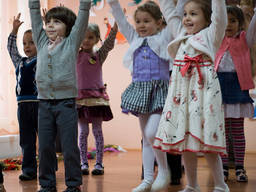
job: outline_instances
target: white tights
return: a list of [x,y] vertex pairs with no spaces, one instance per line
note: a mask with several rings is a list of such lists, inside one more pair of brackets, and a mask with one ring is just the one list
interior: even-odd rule
[[139,115],[139,120],[143,138],[143,142],[142,157],[144,172],[144,181],[148,182],[149,183],[153,183],[154,179],[154,164],[155,158],[156,158],[158,165],[158,172],[159,174],[163,174],[163,176],[167,175],[168,167],[167,162],[166,153],[163,152],[157,149],[153,149],[153,144],[154,140],[157,130],[161,115],[160,113],[155,113],[153,114],[147,114]]
[[[220,188],[225,189],[226,187],[224,180],[223,172],[223,168],[221,159],[219,155],[214,153],[205,153],[204,155],[208,163],[209,168],[210,166],[211,173],[212,173],[215,186]],[[185,152],[181,155],[183,155],[184,164],[185,168],[185,171],[187,179],[188,185],[194,188],[198,187],[197,176],[197,154],[193,152]]]

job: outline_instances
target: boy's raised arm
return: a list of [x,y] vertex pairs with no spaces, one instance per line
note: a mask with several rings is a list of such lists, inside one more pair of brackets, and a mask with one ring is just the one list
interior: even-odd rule
[[37,48],[39,43],[39,38],[41,34],[41,33],[45,33],[44,29],[43,28],[43,23],[40,10],[40,0],[29,0],[29,4],[30,14],[32,28],[33,36],[33,37],[34,42],[36,46]]

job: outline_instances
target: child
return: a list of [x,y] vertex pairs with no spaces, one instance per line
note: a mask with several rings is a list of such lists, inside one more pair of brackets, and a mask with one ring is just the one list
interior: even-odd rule
[[79,143],[80,147],[81,166],[82,172],[85,176],[89,174],[89,168],[87,156],[87,140],[89,133],[89,123],[92,123],[92,127],[96,145],[96,163],[92,172],[93,175],[104,175],[104,168],[102,163],[103,159],[104,147],[104,140],[102,130],[102,121],[110,121],[113,117],[111,110],[109,106],[109,98],[106,92],[106,87],[103,83],[102,76],[102,65],[107,57],[109,51],[113,49],[115,41],[115,37],[117,32],[117,25],[115,24],[104,43],[100,49],[94,52],[94,46],[101,40],[99,26],[96,24],[89,24],[78,56],[77,65],[78,91],[77,105],[79,118],[78,121],[80,129]]
[[[143,141],[142,159],[144,170],[144,178],[141,184],[132,190],[134,192],[140,192],[155,191],[163,189],[167,187],[169,183],[170,177],[166,158],[166,154],[158,150],[153,150],[153,145],[154,137],[156,132],[167,93],[169,78],[169,56],[166,50],[166,46],[172,39],[169,26],[162,29],[162,14],[158,5],[153,1],[148,1],[137,8],[134,15],[135,25],[135,29],[129,24],[119,4],[118,0],[108,0],[112,10],[112,13],[116,20],[121,32],[126,38],[130,46],[124,58],[124,65],[131,70],[132,78],[132,82],[122,95],[121,107],[123,112],[127,113],[131,113],[138,116],[142,133]],[[158,176],[152,186],[154,179],[154,162],[155,156],[158,164]],[[182,15],[182,8],[180,5]]]
[[[236,6],[227,6],[228,20],[228,25],[226,29],[225,37],[219,50],[216,55],[215,70],[218,71],[218,75],[221,87],[223,102],[224,103],[225,117],[226,145],[228,150],[231,141],[233,149],[236,173],[236,180],[239,182],[247,182],[248,180],[244,167],[245,147],[244,124],[244,117],[252,117],[254,114],[253,101],[249,95],[249,89],[255,88],[254,87],[251,70],[250,48],[254,45],[256,38],[256,15],[255,13],[251,21],[247,33],[243,29],[245,20],[242,10]],[[225,180],[228,180],[228,157],[222,157]],[[231,139],[228,138],[230,134]]]
[[229,191],[228,187],[224,182],[222,163],[219,154],[226,153],[225,147],[224,116],[221,104],[221,93],[217,75],[213,67],[213,63],[216,51],[219,47],[224,36],[227,21],[226,17],[225,0],[212,0],[212,11],[210,1],[203,0],[189,0],[185,3],[183,19],[176,12],[173,0],[159,0],[164,16],[167,22],[172,28],[172,35],[177,38],[169,44],[168,49],[170,55],[175,58],[167,97],[159,125],[154,146],[164,151],[172,153],[182,153],[188,185],[182,192],[200,191],[197,180],[197,152],[203,152],[207,160],[212,172],[215,186],[214,192]]
[[23,49],[26,57],[22,57],[19,53],[16,42],[17,35],[19,28],[23,22],[20,21],[21,13],[16,16],[18,17],[14,17],[13,25],[13,29],[8,38],[8,43],[7,48],[15,68],[16,68],[16,79],[17,83],[16,88],[16,93],[18,105],[18,111],[17,113],[19,125],[20,139],[20,144],[22,151],[23,158],[22,161],[22,174],[18,177],[22,181],[34,180],[37,176],[36,144],[37,135],[38,119],[38,110],[37,89],[35,81],[35,74],[37,61],[36,54],[37,56],[37,51],[32,38],[32,31],[28,30],[24,33],[23,38]]
[[56,177],[55,173],[56,167],[55,141],[57,132],[59,132],[62,150],[64,158],[65,176],[65,183],[67,186],[66,192],[78,192],[82,183],[82,178],[80,166],[80,161],[79,150],[77,142],[77,115],[75,99],[77,97],[76,74],[76,62],[78,51],[87,27],[90,7],[90,0],[80,0],[80,4],[78,17],[69,9],[63,6],[51,8],[45,15],[45,30],[43,24],[40,12],[40,0],[29,0],[29,5],[32,24],[33,36],[38,52],[38,64],[36,74],[36,79],[38,88],[39,108],[39,180],[41,187],[40,192],[53,192],[57,191],[56,186]]

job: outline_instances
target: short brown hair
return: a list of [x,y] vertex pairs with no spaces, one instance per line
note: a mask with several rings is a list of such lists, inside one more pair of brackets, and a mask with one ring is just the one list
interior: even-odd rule
[[66,7],[60,6],[58,6],[51,9],[46,13],[45,18],[45,23],[48,23],[52,18],[57,19],[63,22],[66,26],[66,33],[65,35],[66,37],[69,36],[70,33],[74,24],[75,24],[76,16],[74,12],[70,9]]
[[158,20],[162,19],[162,13],[159,6],[153,1],[150,0],[146,2],[140,6],[139,5],[135,11],[134,16],[134,20],[136,17],[136,15],[138,11],[146,12],[150,14],[154,19],[156,21],[160,21]]

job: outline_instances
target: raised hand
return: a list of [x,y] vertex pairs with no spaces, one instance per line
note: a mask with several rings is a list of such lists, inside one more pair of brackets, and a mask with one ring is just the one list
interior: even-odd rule
[[118,31],[118,26],[116,22],[115,22],[112,28],[116,31]]
[[14,15],[13,22],[13,28],[11,33],[14,35],[17,35],[19,28],[19,27],[25,22],[21,21],[20,20],[21,13],[20,13],[15,17]]
[[45,23],[45,18],[47,11],[47,9],[46,8],[42,8],[42,19]]
[[[48,8],[42,8],[42,19],[45,23],[45,17],[48,10],[46,9]],[[64,4],[60,3],[59,7],[60,5],[60,7],[64,7]]]

